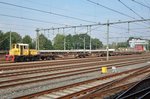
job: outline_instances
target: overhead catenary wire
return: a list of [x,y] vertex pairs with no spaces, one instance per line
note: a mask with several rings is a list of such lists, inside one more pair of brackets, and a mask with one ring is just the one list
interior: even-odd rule
[[144,1],[146,4],[150,4],[150,3],[145,0]]
[[[76,34],[85,28],[82,27],[81,29],[77,30],[76,29]],[[71,28],[68,30],[64,32],[67,33],[71,30],[73,29]]]
[[[145,22],[141,22],[144,24],[136,23],[132,23],[135,25],[141,26],[147,28],[149,27],[149,24],[145,24]],[[150,20],[146,20],[149,21],[150,21]],[[144,20],[144,19],[143,18],[143,20]]]
[[96,27],[92,29],[89,29],[89,30],[83,33],[84,34],[85,34],[92,31],[97,29],[101,27],[99,26]]
[[74,13],[85,16],[96,17],[96,16],[85,13],[74,10],[74,11],[70,9],[67,9],[54,6],[53,5],[51,6],[48,4],[43,3],[35,2],[32,0],[24,0],[24,1],[36,4],[42,6],[46,7],[44,6],[46,6],[50,8],[50,7],[63,11],[67,11],[68,12],[69,10],[69,13],[73,13],[74,15]]
[[[135,12],[134,10],[121,1],[121,0],[118,0],[121,4],[124,5],[125,7],[128,8],[130,11],[132,11],[133,13],[136,14],[138,17],[140,17],[141,19],[144,19],[142,16],[137,13],[137,12]],[[142,22],[146,24],[148,23]],[[149,24],[148,25],[149,25]]]
[[150,6],[148,6],[142,3],[135,0],[130,0],[138,4],[150,9]]
[[24,25],[18,24],[14,24],[10,23],[12,24],[4,23],[0,23],[1,24],[5,25],[14,26],[20,27],[21,25],[21,27],[32,28],[37,28],[37,27],[29,25]]
[[[121,38],[129,38],[131,36],[126,36],[128,37],[110,37],[110,39]],[[134,38],[137,38],[144,37],[142,38],[146,37],[150,37],[150,36],[137,36]]]
[[72,19],[77,20],[84,21],[85,22],[96,23],[98,22],[95,22],[83,19],[74,17],[61,14],[48,11],[46,11],[42,10],[29,7],[22,6],[10,3],[0,1],[1,4],[12,6],[21,8],[30,10],[40,12],[49,14],[58,16]]
[[[128,31],[128,28],[124,28],[124,27],[118,27],[118,26],[116,27],[116,26],[110,26],[111,27],[119,30],[125,30]],[[130,31],[131,33],[130,34],[132,34],[132,33],[139,33],[139,32],[142,33],[139,31],[140,28],[139,29],[138,28],[137,29],[134,29],[134,28],[130,29]],[[148,29],[148,28],[142,28],[142,29]],[[129,32],[127,32],[128,34]],[[138,29],[138,30],[137,29]],[[136,31],[137,30],[137,31]],[[112,32],[111,32],[112,33]],[[114,33],[115,33],[115,32]],[[121,33],[121,32],[120,32]]]
[[[125,16],[129,18],[135,19],[137,19],[133,17],[122,12],[116,10],[108,7],[96,2],[90,0],[86,0],[89,2],[102,7],[109,10],[119,14]],[[143,26],[144,26],[144,25],[143,24]]]
[[148,6],[142,3],[135,0],[130,0],[140,5],[149,9],[150,9],[150,6]]
[[128,30],[128,28],[126,28],[119,26],[109,26],[117,29]]
[[[128,30],[128,28],[126,28],[119,26],[109,26],[117,29],[119,29]],[[150,29],[150,27],[146,27],[148,28],[130,28],[130,30],[141,30],[146,29]]]
[[[103,26],[108,24],[108,23],[96,23],[98,24],[93,24],[83,25],[71,26],[59,27],[53,28],[55,27],[44,29],[39,29],[40,31],[49,30],[61,29],[66,28],[72,28],[85,27],[97,26],[101,26],[99,25]],[[109,21],[109,25],[121,24],[126,23],[133,23],[137,22],[150,21],[150,19],[141,19],[139,20],[124,21],[120,21],[114,22],[110,22]]]
[[146,27],[148,28],[132,28],[132,30],[139,30],[146,29],[150,29],[150,27]]
[[[142,27],[144,28],[138,27],[140,28],[136,27],[138,28],[130,28],[130,30],[143,30],[147,29],[145,30],[150,29],[150,27]],[[117,29],[120,29],[127,30],[129,29],[121,26],[111,26],[113,25],[109,26]]]
[[142,19],[145,19],[143,17],[136,12],[131,8],[124,3],[120,0],[118,0],[119,2],[131,11],[135,14]]
[[96,2],[90,0],[86,0],[89,2],[97,5],[109,10],[117,13],[130,18],[135,19],[135,18],[124,13],[113,9],[108,7]]
[[[30,29],[18,28],[14,28],[13,26],[13,30],[24,30],[25,31],[32,30],[34,29]],[[10,27],[6,27],[0,26],[0,30],[7,29],[8,29],[9,31]]]
[[5,37],[1,42],[0,40],[0,44],[8,38],[10,37],[9,36]]
[[[97,29],[101,27],[99,26],[98,26],[94,28],[85,32],[82,33],[85,34],[89,32],[90,31],[96,30]],[[81,31],[82,30],[84,29],[82,28],[77,31],[75,30],[76,33]],[[43,29],[43,31],[47,31],[45,30],[50,31],[49,29],[48,29]],[[70,30],[65,31],[65,33],[71,30],[73,28],[68,29]],[[61,28],[64,29],[66,28]],[[53,30],[55,30],[54,28]]]
[[[98,26],[94,28],[90,30],[91,29],[87,29],[86,32],[82,32],[82,34],[86,34],[94,30],[96,30],[102,26]],[[84,29],[82,27],[80,30],[76,31],[77,34],[79,32]],[[87,26],[87,28],[88,28],[88,27]]]
[[36,19],[29,18],[17,16],[5,14],[0,14],[0,16],[8,17],[20,19],[32,21],[46,23],[48,23],[60,25],[67,25],[65,24],[56,23],[48,21],[47,21]]

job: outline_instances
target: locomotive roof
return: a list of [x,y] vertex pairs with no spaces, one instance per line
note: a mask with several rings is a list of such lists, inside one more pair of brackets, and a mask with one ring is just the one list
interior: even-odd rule
[[29,44],[19,43],[17,43],[18,45],[29,46]]

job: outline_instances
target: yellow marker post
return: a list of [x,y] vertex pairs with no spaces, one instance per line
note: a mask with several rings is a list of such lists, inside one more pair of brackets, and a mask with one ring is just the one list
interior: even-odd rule
[[105,66],[101,68],[101,72],[103,73],[107,73],[107,67]]

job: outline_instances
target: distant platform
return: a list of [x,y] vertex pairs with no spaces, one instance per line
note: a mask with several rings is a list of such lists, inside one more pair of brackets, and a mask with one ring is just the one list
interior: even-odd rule
[[[64,53],[62,52],[67,53],[81,52],[103,52],[108,51],[106,49],[92,50],[85,50],[82,49],[78,50],[39,50],[39,52],[59,52],[57,53],[61,52]],[[116,50],[114,49],[110,49],[108,50],[114,52]]]

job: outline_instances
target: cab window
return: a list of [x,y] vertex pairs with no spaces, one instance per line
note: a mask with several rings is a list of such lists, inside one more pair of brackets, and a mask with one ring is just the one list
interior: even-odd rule
[[19,48],[19,45],[17,43],[16,48]]
[[28,46],[24,46],[24,49],[28,49]]
[[15,44],[14,45],[13,43],[12,48],[15,48]]

